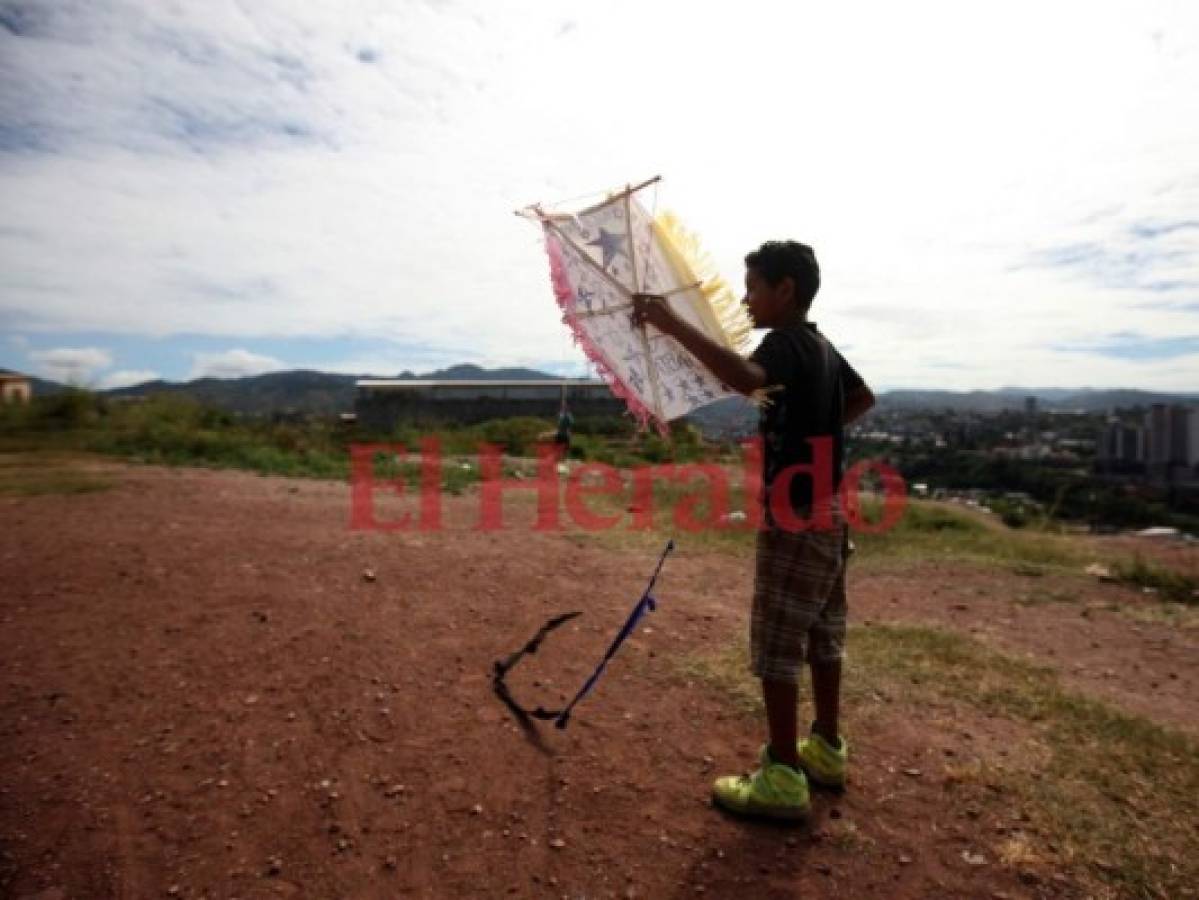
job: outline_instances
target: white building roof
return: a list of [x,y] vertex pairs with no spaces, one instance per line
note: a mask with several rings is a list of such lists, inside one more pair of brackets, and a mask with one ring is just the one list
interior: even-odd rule
[[444,387],[449,388],[565,387],[585,387],[606,388],[604,381],[593,379],[566,379],[470,380],[360,379],[355,382],[358,388],[408,389]]

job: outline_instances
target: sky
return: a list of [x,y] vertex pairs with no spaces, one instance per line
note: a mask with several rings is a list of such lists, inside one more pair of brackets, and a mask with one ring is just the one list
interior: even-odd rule
[[587,364],[558,318],[538,229],[512,211],[664,176],[650,201],[680,214],[739,291],[744,254],[769,238],[795,238],[815,247],[824,282],[810,315],[875,389],[1043,386],[1199,391],[1199,4],[1185,0],[865,3],[503,2],[321,0],[0,0],[0,367],[102,387],[299,368],[385,376],[466,362],[583,375]]

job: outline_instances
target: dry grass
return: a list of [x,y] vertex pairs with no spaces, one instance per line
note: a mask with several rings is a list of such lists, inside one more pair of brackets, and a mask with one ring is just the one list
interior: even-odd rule
[[115,481],[88,471],[81,461],[71,456],[41,453],[0,453],[0,496],[34,496],[52,494],[80,494],[106,490],[114,486]]

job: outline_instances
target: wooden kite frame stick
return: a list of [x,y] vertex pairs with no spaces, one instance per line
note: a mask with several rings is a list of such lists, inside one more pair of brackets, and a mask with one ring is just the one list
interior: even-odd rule
[[[646,369],[649,377],[655,414],[661,422],[664,418],[658,374],[654,366],[652,353],[646,328],[643,323],[639,328]],[[627,240],[629,245],[629,254],[635,292],[641,293],[641,286],[637,265],[636,236],[634,232],[631,196],[635,189],[629,185],[623,193],[623,199],[625,211]],[[609,200],[618,199],[621,195],[617,195]]]
[[[630,302],[606,307],[600,310],[576,312],[576,317],[581,319],[616,313],[632,309],[634,304]],[[697,281],[690,284],[678,287],[655,295],[665,299],[689,291],[698,289],[703,286],[703,281]]]
[[594,211],[616,200],[639,191],[660,181],[662,176],[656,175],[636,185],[628,186],[622,190],[607,195],[604,200],[583,209],[568,213],[548,212],[542,209],[539,203],[514,211],[515,215],[527,218],[535,216],[543,220],[568,220]]
[[638,273],[636,245],[636,237],[634,233],[631,198],[631,190],[626,190],[623,196],[626,222],[626,230],[629,249],[629,257],[631,265],[634,289],[634,293],[641,293],[642,287]]

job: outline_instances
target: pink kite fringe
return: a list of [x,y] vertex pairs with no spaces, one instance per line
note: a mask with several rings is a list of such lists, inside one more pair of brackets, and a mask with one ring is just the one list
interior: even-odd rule
[[668,437],[668,429],[621,379],[608,363],[603,353],[586,332],[575,312],[575,290],[568,276],[561,246],[547,229],[545,237],[546,251],[549,258],[551,279],[556,301],[562,311],[563,322],[570,328],[574,342],[580,346],[601,377],[609,386],[615,395],[623,400],[643,431],[652,417],[659,434],[664,438]]

